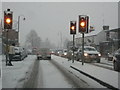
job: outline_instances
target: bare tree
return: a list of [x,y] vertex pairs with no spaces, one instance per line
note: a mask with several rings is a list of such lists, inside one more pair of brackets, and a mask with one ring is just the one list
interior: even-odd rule
[[29,32],[26,38],[26,43],[30,43],[28,44],[31,45],[31,48],[40,48],[41,40],[41,39],[37,34],[35,30],[31,30],[30,33]]

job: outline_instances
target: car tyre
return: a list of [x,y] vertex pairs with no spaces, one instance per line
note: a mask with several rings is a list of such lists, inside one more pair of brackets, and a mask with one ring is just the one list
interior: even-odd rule
[[50,60],[51,60],[51,57],[47,58]]
[[37,61],[38,60],[41,58],[37,57]]
[[100,59],[99,60],[98,58],[97,63],[100,63]]

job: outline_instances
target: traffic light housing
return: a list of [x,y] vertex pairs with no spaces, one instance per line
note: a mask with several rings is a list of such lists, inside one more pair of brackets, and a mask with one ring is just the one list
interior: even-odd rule
[[4,29],[12,29],[12,27],[13,19],[12,21],[13,13],[10,11],[4,11]]
[[79,26],[78,24],[79,28],[79,32],[84,33],[88,33],[88,29],[89,21],[89,17],[85,15],[80,15],[79,18]]
[[76,21],[70,21],[70,34],[76,34]]

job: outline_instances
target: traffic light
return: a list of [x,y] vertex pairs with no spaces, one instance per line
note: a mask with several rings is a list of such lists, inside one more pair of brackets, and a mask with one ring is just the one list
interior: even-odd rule
[[8,11],[4,11],[4,29],[12,29],[12,21],[13,23],[12,18],[12,13],[8,8]]
[[76,34],[76,21],[70,21],[70,34]]
[[88,27],[89,21],[89,17],[84,15],[80,15],[79,18],[79,26],[78,24],[79,28],[79,32],[84,33],[88,33]]

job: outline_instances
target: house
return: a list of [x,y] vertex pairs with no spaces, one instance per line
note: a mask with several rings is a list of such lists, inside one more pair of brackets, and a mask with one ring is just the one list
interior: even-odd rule
[[[116,29],[106,30],[105,29],[106,36],[106,40],[99,43],[101,44],[99,45],[101,49],[101,51],[103,54],[108,53],[112,53],[118,49],[120,48],[120,28],[114,28]],[[103,53],[103,51],[104,51],[104,52]]]
[[[106,35],[104,30],[99,30],[101,31],[93,31],[87,34],[85,34],[84,39],[84,44],[87,45],[93,46],[97,48],[98,48],[100,42],[107,40],[106,39]],[[79,48],[82,44],[82,37],[78,37],[77,39],[76,37],[76,44]]]
[[[102,55],[106,55],[108,53],[112,53],[118,49],[119,47],[120,49],[120,28],[115,28],[117,29],[106,30],[94,31],[87,34],[85,34],[84,40],[84,44],[87,45],[93,46],[94,47],[99,51],[100,51]],[[78,37],[77,39],[76,37],[76,44],[79,48],[82,44],[82,37]]]

